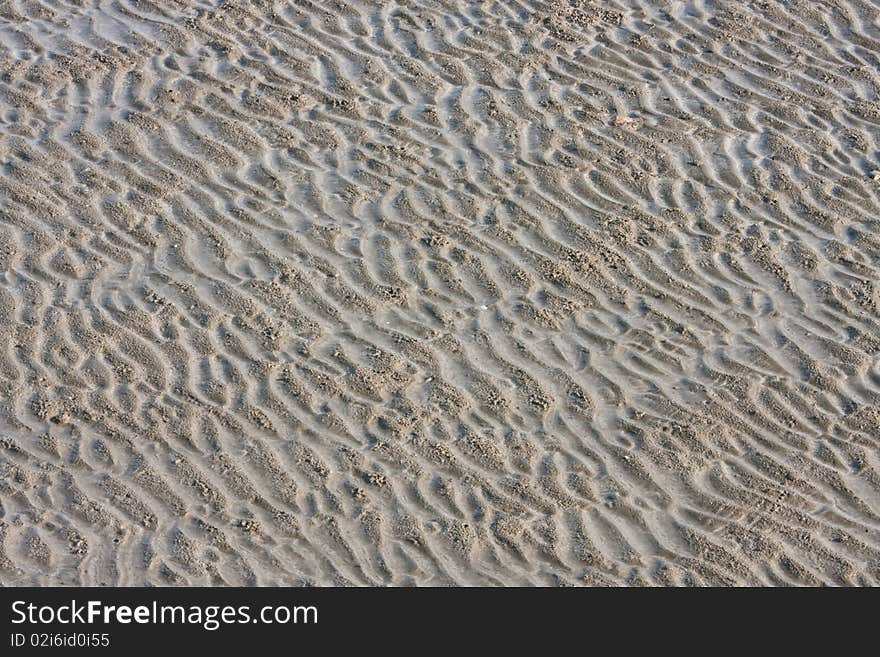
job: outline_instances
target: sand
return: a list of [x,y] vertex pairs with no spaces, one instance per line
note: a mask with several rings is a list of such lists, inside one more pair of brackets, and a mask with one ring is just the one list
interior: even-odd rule
[[381,0],[337,1],[3,0],[0,4],[0,585],[880,585],[880,171],[880,35],[877,3],[862,0],[679,1]]

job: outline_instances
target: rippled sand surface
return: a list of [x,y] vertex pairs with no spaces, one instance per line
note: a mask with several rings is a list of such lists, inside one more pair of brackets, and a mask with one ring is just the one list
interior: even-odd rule
[[880,38],[878,5],[866,0],[669,1],[327,1],[5,0],[0,1],[0,583],[113,585],[880,585],[880,171]]

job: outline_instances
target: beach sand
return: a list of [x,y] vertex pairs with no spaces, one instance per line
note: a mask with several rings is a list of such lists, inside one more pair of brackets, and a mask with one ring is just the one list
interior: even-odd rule
[[880,35],[877,4],[866,0],[358,1],[1,0],[0,5],[0,585],[880,585],[880,159]]

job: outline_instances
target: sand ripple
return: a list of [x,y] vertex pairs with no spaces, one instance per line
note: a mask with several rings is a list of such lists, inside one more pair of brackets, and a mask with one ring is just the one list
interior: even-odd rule
[[877,5],[866,0],[806,1],[342,1],[4,0],[0,3],[0,584],[444,584],[877,585],[880,581],[880,237],[880,162],[880,38]]

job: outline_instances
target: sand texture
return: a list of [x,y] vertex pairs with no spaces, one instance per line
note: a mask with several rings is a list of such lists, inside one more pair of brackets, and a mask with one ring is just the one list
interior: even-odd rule
[[0,0],[0,585],[880,585],[880,171],[880,34],[877,2],[867,0],[353,1]]

